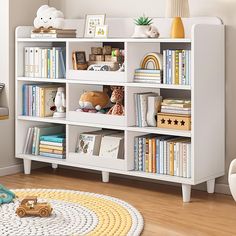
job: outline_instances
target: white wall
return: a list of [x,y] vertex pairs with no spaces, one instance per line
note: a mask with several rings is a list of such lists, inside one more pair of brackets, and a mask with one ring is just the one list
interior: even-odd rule
[[[15,82],[14,73],[14,33],[16,26],[21,25],[32,25],[33,20],[35,16],[37,10],[42,4],[46,4],[49,2],[46,0],[0,0],[0,28],[3,33],[1,33],[0,42],[0,51],[1,61],[0,66],[1,76],[0,81],[6,83],[6,88],[3,95],[1,97],[1,105],[9,106],[10,112],[10,116],[8,120],[4,121],[0,121],[0,172],[6,173],[5,168],[7,168],[10,172],[10,167],[18,163],[14,157],[14,80]],[[12,168],[15,170],[17,168]]]
[[[236,52],[236,0],[189,0],[191,15],[194,16],[218,16],[223,20],[226,26],[226,101],[226,168],[227,170],[231,160],[236,157],[236,126],[235,122],[236,118],[236,62],[235,58]],[[49,0],[50,4],[62,10],[65,14],[66,18],[81,18],[88,14],[106,13],[107,17],[133,17],[145,13],[145,15],[159,17],[164,16],[165,10],[165,0],[148,0],[142,1],[138,0],[121,0],[117,1],[113,0],[104,0],[100,1],[94,0]],[[227,183],[227,176],[218,180],[218,183]]]

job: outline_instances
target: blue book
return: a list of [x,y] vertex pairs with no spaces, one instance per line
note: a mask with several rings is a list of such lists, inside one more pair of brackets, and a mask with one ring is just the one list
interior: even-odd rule
[[53,158],[64,159],[65,157],[65,155],[60,154],[56,154],[50,153],[40,152],[39,155],[41,156]]
[[66,58],[65,57],[65,53],[64,49],[61,49],[59,53],[60,60],[58,61],[60,61],[60,65],[61,73],[64,79],[65,77],[66,79],[66,71],[65,62]]
[[27,108],[27,86],[25,83],[22,87],[23,101],[23,110],[22,115],[25,116],[27,115],[27,110],[26,112]]
[[134,142],[134,170],[137,171],[138,171],[139,167],[138,151],[138,137],[135,137]]
[[160,140],[157,136],[156,141],[156,173],[159,174],[160,174]]
[[36,87],[34,84],[32,87],[32,116],[36,116]]
[[51,142],[61,143],[65,142],[65,134],[63,133],[59,134],[51,135],[46,135],[40,136],[40,141],[44,141]]

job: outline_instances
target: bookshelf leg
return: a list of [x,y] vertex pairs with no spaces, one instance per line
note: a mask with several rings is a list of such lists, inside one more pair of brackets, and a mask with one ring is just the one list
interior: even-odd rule
[[208,181],[207,182],[207,191],[209,194],[213,194],[215,191],[215,179],[213,179]]
[[24,168],[24,173],[27,175],[31,174],[31,160],[25,159],[23,160]]
[[183,202],[186,203],[190,202],[191,196],[191,185],[186,184],[182,184],[182,192]]
[[57,169],[58,168],[58,164],[56,164],[52,163],[52,169]]
[[104,172],[103,170],[102,175],[102,180],[104,183],[108,183],[109,181],[109,172]]

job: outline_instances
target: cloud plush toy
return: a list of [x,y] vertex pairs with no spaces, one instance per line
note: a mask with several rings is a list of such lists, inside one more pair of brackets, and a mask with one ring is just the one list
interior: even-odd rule
[[45,28],[54,27],[52,28],[62,29],[64,25],[64,16],[62,12],[58,10],[53,7],[49,7],[48,5],[44,5],[40,7],[37,12],[37,15],[34,21],[34,27],[37,28],[43,27]]

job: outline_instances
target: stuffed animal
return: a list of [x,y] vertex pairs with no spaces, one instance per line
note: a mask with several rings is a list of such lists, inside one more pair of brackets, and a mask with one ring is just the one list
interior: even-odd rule
[[82,94],[80,98],[79,103],[81,110],[85,112],[96,112],[101,110],[106,107],[109,103],[109,97],[106,92],[98,91],[90,91]]
[[124,105],[123,107],[122,102],[124,98],[124,87],[120,87],[112,86],[111,89],[113,91],[111,97],[110,101],[115,104],[108,112],[107,114],[112,115],[118,115],[123,116],[125,114],[124,109]]
[[62,29],[64,25],[64,16],[62,12],[52,7],[50,7],[47,5],[43,5],[38,9],[36,18],[34,20],[34,27],[37,28],[50,28],[50,27],[58,29]]
[[146,33],[149,38],[159,38],[160,34],[158,30],[155,26],[152,25],[149,30],[150,31],[146,31],[148,32]]
[[16,196],[15,195],[15,194],[6,188],[4,186],[0,185],[0,205],[3,204],[7,203],[11,203]]

